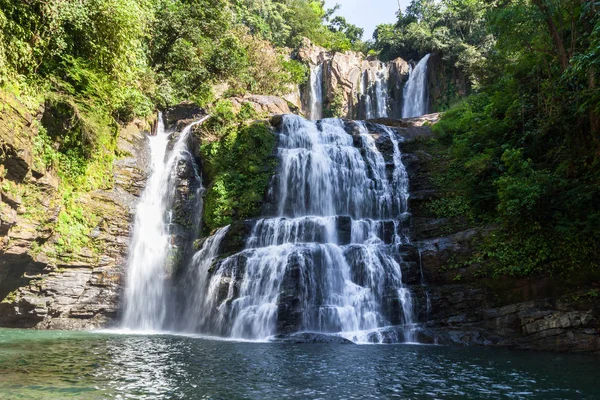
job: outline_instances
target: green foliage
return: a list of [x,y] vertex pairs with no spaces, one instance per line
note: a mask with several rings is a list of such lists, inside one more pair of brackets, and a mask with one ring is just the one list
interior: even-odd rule
[[343,106],[344,104],[343,91],[341,88],[337,88],[334,92],[332,101],[328,104],[324,111],[324,117],[332,117],[339,118],[343,117]]
[[467,198],[462,195],[455,196],[448,196],[433,200],[428,205],[428,209],[437,217],[451,218],[460,217],[466,217],[472,220],[472,212],[470,202]]
[[[600,166],[596,108],[589,100],[597,90],[594,83],[598,75],[594,62],[587,58],[596,39],[595,34],[600,19],[597,14],[591,13],[590,2],[546,2],[552,7],[550,11],[525,1],[512,1],[495,10],[490,16],[490,29],[498,36],[480,93],[469,98],[445,114],[440,122],[434,126],[436,137],[460,173],[455,175],[453,187],[470,200],[474,219],[483,223],[494,223],[498,228],[482,247],[481,255],[491,266],[491,275],[529,275],[547,272],[561,274],[582,270],[598,269],[600,249]],[[567,41],[571,41],[567,66],[563,65],[560,48],[546,25],[548,14]]]
[[495,2],[480,0],[443,0],[439,1],[429,0],[413,0],[404,13],[399,13],[397,24],[383,24],[378,26],[374,34],[374,42],[371,48],[377,51],[383,60],[389,60],[400,56],[406,59],[418,60],[428,53],[436,53],[440,55],[445,64],[462,72],[475,87],[479,84],[480,72],[484,65],[486,57],[492,49],[494,41],[488,29],[488,11],[494,6]]
[[364,29],[360,28],[355,25],[348,23],[344,17],[340,16],[335,16],[330,22],[328,27],[332,32],[337,33],[342,33],[347,40],[353,45],[359,43],[364,33]]
[[206,123],[204,136],[212,136],[218,139],[203,145],[201,150],[205,164],[205,172],[210,181],[205,199],[204,218],[205,228],[208,232],[237,220],[249,218],[258,215],[269,182],[274,172],[276,161],[272,155],[277,139],[266,123],[256,122],[246,125],[247,118],[253,117],[250,105],[244,106],[236,116],[227,102],[219,102],[210,120]]
[[75,203],[73,199],[66,195],[64,200],[63,209],[60,213],[54,228],[57,235],[55,246],[57,256],[66,257],[68,258],[70,254],[75,254],[81,251],[82,247],[92,247],[92,241],[89,235],[91,231],[98,221],[96,217],[90,214],[89,210],[85,210],[80,206]]
[[289,74],[289,83],[296,85],[302,85],[307,83],[309,79],[310,71],[307,65],[295,60],[286,60],[282,62],[283,67]]

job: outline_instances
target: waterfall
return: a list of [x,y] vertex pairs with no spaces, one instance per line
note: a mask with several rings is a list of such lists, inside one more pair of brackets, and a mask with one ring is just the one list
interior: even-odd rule
[[300,330],[338,334],[357,342],[415,341],[411,293],[402,281],[400,246],[408,243],[407,224],[408,181],[395,131],[378,125],[380,136],[388,139],[394,151],[386,157],[378,149],[376,140],[368,131],[365,123],[328,119],[314,123],[292,115],[285,115],[280,129],[278,153],[280,168],[275,187],[278,203],[276,216],[255,221],[244,250],[228,257],[214,258],[225,231],[220,231],[206,242],[194,259],[199,296],[186,317],[198,321],[202,332],[237,338],[263,340],[278,333],[288,333]]
[[403,102],[402,118],[408,118],[421,116],[427,113],[428,106],[427,89],[427,64],[431,54],[428,54],[422,58],[414,68],[410,70],[409,77],[403,91]]
[[321,119],[323,114],[323,85],[322,81],[323,71],[323,64],[320,64],[314,67],[311,67],[310,76],[310,120],[316,120]]
[[376,106],[376,118],[383,118],[388,116],[388,107],[387,103],[388,95],[388,69],[386,64],[380,63],[378,70],[376,72],[375,88]]
[[360,94],[363,101],[364,114],[364,118],[368,120],[373,118],[372,104],[369,81],[369,71],[365,70],[361,75],[360,90]]
[[[180,160],[194,161],[187,148],[188,136],[193,126],[203,121],[198,121],[185,127],[170,152],[168,150],[171,133],[165,130],[162,115],[159,115],[156,135],[148,138],[150,151],[150,174],[136,210],[128,262],[122,326],[129,329],[148,331],[154,331],[162,329],[165,323],[169,298],[167,285],[169,272],[166,268],[171,247],[171,234],[169,230],[171,223],[171,214],[176,188],[175,170]],[[200,187],[194,199],[201,203]],[[201,183],[200,177],[196,175],[197,181]],[[197,207],[202,208],[198,202]]]
[[361,74],[359,85],[358,99],[364,111],[362,114],[365,119],[380,118],[388,117],[388,86],[389,72],[387,64],[379,62],[375,65],[370,64]]
[[229,225],[216,231],[214,235],[206,239],[201,248],[193,257],[186,279],[188,283],[187,296],[185,303],[185,308],[182,315],[195,316],[197,318],[188,318],[180,329],[187,332],[205,331],[209,330],[210,319],[205,318],[211,314],[197,311],[202,310],[209,309],[215,305],[210,302],[214,299],[206,296],[205,289],[209,279],[209,272],[218,254],[223,239],[228,231]]

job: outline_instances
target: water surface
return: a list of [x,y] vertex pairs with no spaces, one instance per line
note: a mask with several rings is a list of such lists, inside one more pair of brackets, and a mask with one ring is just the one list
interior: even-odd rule
[[96,399],[110,398],[125,399],[427,399],[441,398],[588,399],[600,398],[599,374],[600,357],[504,351],[496,349],[462,348],[410,345],[302,345],[224,341],[193,337],[162,335],[124,335],[100,333],[37,331],[1,329],[0,334],[0,399],[61,399],[65,398]]

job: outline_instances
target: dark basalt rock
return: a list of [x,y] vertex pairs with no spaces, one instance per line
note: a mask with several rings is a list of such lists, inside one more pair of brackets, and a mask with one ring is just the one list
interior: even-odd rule
[[230,226],[226,234],[221,243],[219,251],[219,255],[229,255],[241,252],[245,248],[247,240],[251,233],[253,227],[256,222],[255,220],[246,220],[244,221],[234,221]]
[[163,119],[166,129],[171,129],[176,126],[180,129],[182,126],[199,119],[206,115],[206,111],[194,103],[186,102],[188,103],[183,103],[170,107],[163,111]]
[[338,235],[338,243],[341,245],[346,245],[351,243],[352,225],[352,219],[348,216],[340,216],[336,218],[336,227]]
[[303,326],[303,319],[304,315],[303,304],[301,297],[302,289],[308,286],[309,282],[305,281],[306,277],[302,273],[302,266],[300,260],[300,254],[293,254],[290,258],[282,281],[278,307],[278,315],[276,331],[281,334],[287,334],[307,327]]
[[354,344],[354,342],[339,336],[313,332],[298,332],[300,333],[288,334],[283,334],[277,335],[271,339],[271,342],[289,344]]

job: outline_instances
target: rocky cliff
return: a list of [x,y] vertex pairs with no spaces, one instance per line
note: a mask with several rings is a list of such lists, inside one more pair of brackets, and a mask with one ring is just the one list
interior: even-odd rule
[[404,161],[410,177],[410,207],[412,215],[411,231],[421,268],[420,290],[415,290],[418,319],[422,325],[421,340],[427,342],[467,345],[488,345],[530,350],[587,353],[600,354],[600,299],[597,288],[597,277],[575,277],[569,282],[562,277],[540,276],[518,278],[506,276],[492,278],[485,276],[485,266],[472,261],[484,237],[493,233],[493,226],[473,227],[461,217],[441,218],[431,211],[430,203],[445,194],[438,192],[435,182],[436,169],[445,168],[434,157],[426,144],[432,134],[428,126],[416,127],[426,120],[433,122],[435,118],[426,116],[396,128],[406,139],[402,145]]
[[468,78],[461,70],[451,65],[442,58],[440,54],[433,53],[428,62],[427,79],[427,85],[429,101],[429,112],[437,112],[447,110],[452,105],[469,95],[471,91],[471,83]]
[[[388,102],[385,106],[387,113],[390,117],[400,118],[402,109],[402,89],[408,77],[409,69],[409,64],[400,57],[386,64],[357,52],[348,51],[344,52],[333,52],[313,44],[305,40],[294,56],[314,69],[318,65],[323,64],[323,103],[324,115],[357,119],[368,119],[373,116],[369,114],[371,108],[375,108],[376,94],[376,84],[379,80],[384,87],[384,92]],[[308,115],[310,107],[310,83],[301,89],[302,107],[305,115]]]
[[1,184],[0,225],[0,313],[0,326],[63,329],[85,329],[103,326],[116,316],[123,268],[127,253],[131,217],[137,196],[144,187],[146,159],[142,121],[120,128],[116,141],[119,158],[112,163],[112,186],[84,193],[73,200],[81,213],[98,216],[95,227],[86,233],[90,244],[73,252],[63,251],[62,238],[57,230],[65,195],[59,192],[60,179],[51,171],[37,165],[34,155],[40,120],[53,111],[49,108],[41,109],[37,116],[31,114],[12,96],[2,93],[0,97],[0,142],[3,151],[0,156]]
[[[411,66],[415,66],[419,60],[406,61],[400,57],[385,63],[371,57],[366,57],[360,53],[350,51],[344,52],[333,52],[313,44],[306,40],[299,48],[294,56],[300,61],[308,65],[312,70],[319,65],[323,65],[322,74],[323,111],[325,116],[341,117],[355,119],[369,119],[381,117],[377,112],[385,109],[385,117],[402,118],[403,90],[409,76]],[[446,61],[439,54],[433,53],[427,63],[427,95],[429,113],[447,110],[452,105],[469,94],[471,90],[471,83],[461,71]],[[310,116],[311,89],[309,82],[300,88],[301,108],[304,115]],[[296,96],[292,96],[297,104]]]

